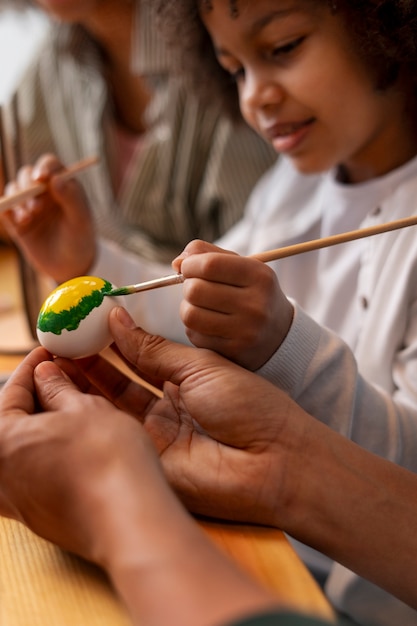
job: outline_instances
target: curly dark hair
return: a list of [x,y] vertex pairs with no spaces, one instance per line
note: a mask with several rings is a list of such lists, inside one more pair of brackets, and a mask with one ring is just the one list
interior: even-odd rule
[[[393,84],[401,73],[409,83],[413,107],[417,102],[417,0],[303,0],[308,3],[329,8],[331,12],[340,14],[345,20],[351,32],[353,46],[374,75],[376,88],[383,90]],[[235,84],[217,62],[210,38],[199,16],[200,10],[210,10],[210,0],[147,0],[156,12],[156,16],[163,35],[172,49],[179,74],[205,99],[219,98],[226,110],[236,119],[240,117],[237,89]],[[231,15],[236,15],[239,7],[239,0],[229,0]]]

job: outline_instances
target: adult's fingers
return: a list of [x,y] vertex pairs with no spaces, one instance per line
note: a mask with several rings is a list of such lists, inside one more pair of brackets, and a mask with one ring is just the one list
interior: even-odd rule
[[46,410],[51,411],[67,409],[76,410],[79,406],[85,409],[85,401],[93,396],[82,393],[67,375],[60,369],[56,363],[44,361],[37,366],[34,371],[34,380],[39,400],[42,406]]
[[107,398],[120,409],[138,417],[147,412],[148,408],[156,399],[155,393],[142,387],[128,376],[99,355],[86,358],[74,361],[57,359],[58,364],[84,393],[100,394]]
[[202,376],[205,368],[211,369],[217,365],[228,364],[228,367],[237,367],[214,353],[179,344],[155,335],[151,335],[140,328],[136,327],[134,322],[125,309],[118,307],[111,311],[109,318],[110,329],[118,347],[124,356],[134,367],[140,373],[158,380],[169,381],[179,386],[184,380]]
[[32,414],[36,408],[36,394],[33,377],[35,368],[42,362],[52,359],[51,355],[45,349],[40,347],[33,350],[22,362],[17,368],[5,385],[0,394],[0,417],[25,415]]

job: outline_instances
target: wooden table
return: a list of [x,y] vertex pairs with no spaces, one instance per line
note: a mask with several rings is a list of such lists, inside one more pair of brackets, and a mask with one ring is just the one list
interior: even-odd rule
[[[131,623],[124,609],[101,570],[86,562],[62,551],[50,543],[39,538],[17,522],[0,517],[0,626],[127,626]],[[276,592],[285,600],[302,610],[332,619],[333,612],[322,592],[298,557],[282,532],[276,529],[199,520],[199,524],[218,546],[227,553],[251,575]],[[12,251],[0,248],[0,293],[9,290],[12,295],[16,316],[21,310],[18,285],[16,281],[15,260]],[[0,312],[0,372],[14,369],[22,358],[22,354],[6,354],[1,352],[1,316]],[[23,331],[24,318],[17,319]]]

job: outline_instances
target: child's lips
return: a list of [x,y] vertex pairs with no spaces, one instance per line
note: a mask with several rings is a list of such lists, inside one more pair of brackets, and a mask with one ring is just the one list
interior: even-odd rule
[[272,144],[277,151],[282,152],[291,150],[301,141],[308,132],[311,125],[315,120],[312,118],[299,122],[277,123],[263,128],[263,134]]

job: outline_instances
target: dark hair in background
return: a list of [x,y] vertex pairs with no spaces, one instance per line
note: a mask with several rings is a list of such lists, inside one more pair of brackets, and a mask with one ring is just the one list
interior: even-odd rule
[[[318,8],[324,8],[343,17],[351,33],[353,47],[374,75],[376,89],[384,90],[393,84],[401,72],[409,86],[409,93],[413,106],[417,98],[417,0],[303,0],[307,3]],[[209,100],[218,99],[235,120],[240,117],[236,85],[227,73],[221,68],[216,59],[210,38],[199,17],[199,11],[210,11],[210,0],[146,0],[151,4],[157,15],[157,19],[163,35],[174,52],[179,72],[200,96]],[[229,0],[231,16],[236,16],[239,11],[239,0]]]

